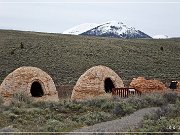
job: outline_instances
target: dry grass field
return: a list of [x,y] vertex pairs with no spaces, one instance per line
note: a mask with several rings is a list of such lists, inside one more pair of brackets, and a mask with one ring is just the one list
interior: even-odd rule
[[[54,80],[57,85],[74,85],[79,77],[88,69],[96,65],[102,65],[107,66],[111,68],[128,84],[134,77],[143,76],[147,78],[155,78],[167,82],[173,79],[180,80],[180,67],[179,69],[180,61],[180,39],[168,39],[164,40],[144,39],[134,39],[129,40],[125,39],[107,38],[103,38],[80,36],[76,36],[59,34],[55,34],[32,32],[28,32],[8,30],[0,30],[0,82],[11,72],[15,69],[21,66],[34,66],[40,68],[50,74]],[[161,47],[164,47],[162,52]]]

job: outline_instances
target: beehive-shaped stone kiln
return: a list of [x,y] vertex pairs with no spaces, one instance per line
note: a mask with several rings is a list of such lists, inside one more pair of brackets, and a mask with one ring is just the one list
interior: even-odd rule
[[23,66],[25,67],[21,67],[15,70],[6,77],[3,81],[0,87],[0,93],[2,96],[7,98],[12,96],[15,92],[22,91],[26,93],[27,95],[31,96],[36,97],[55,96],[54,98],[58,99],[58,97],[55,85],[52,79],[47,73],[40,69],[35,67],[27,67]]
[[112,92],[112,88],[123,87],[124,87],[124,85],[122,79],[111,69],[107,67],[100,65],[101,66],[96,66],[91,68],[88,70],[82,75],[81,75],[76,84],[73,90],[71,97],[72,100],[86,100],[94,98],[105,95],[106,93],[110,93]]

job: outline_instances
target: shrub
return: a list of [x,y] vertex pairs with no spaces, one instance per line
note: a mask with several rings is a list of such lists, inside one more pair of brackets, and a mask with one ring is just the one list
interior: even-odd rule
[[176,101],[175,105],[171,104],[165,105],[163,106],[153,114],[149,115],[145,117],[143,122],[141,126],[137,131],[150,132],[178,132],[180,131],[179,124],[180,119],[179,112],[180,106],[179,108],[180,102],[178,101]]
[[54,119],[51,119],[47,121],[46,125],[47,131],[51,132],[55,132],[59,131],[59,129],[63,127],[64,123],[63,123],[59,121]]
[[9,118],[12,122],[18,118],[18,115],[17,115],[13,113],[9,113],[8,116],[9,114]]
[[148,104],[148,106],[155,106],[153,107],[157,106],[161,106],[167,104],[166,100],[163,98],[162,94],[158,93],[152,93],[150,94],[144,95],[144,97],[142,97],[144,101],[145,100]]
[[123,116],[127,114],[129,114],[135,111],[136,110],[135,107],[134,107],[130,104],[126,102],[120,102],[116,103],[113,110],[113,114],[117,116]]
[[127,102],[133,106],[134,106],[135,109],[139,109],[147,107],[149,104],[147,100],[146,100],[142,97],[138,97],[134,96],[136,97],[131,97],[127,99]]
[[80,113],[85,111],[84,105],[81,104],[81,103],[69,101],[66,101],[64,104],[64,108],[65,108],[72,112],[79,112]]
[[26,110],[24,108],[20,108],[13,106],[15,107],[10,108],[12,113],[14,113],[16,115],[20,115],[26,113]]
[[112,111],[114,107],[115,103],[111,101],[108,101],[104,102],[101,106],[101,110],[105,111],[106,112],[112,112]]
[[178,122],[180,119],[170,119],[167,117],[161,117],[157,120],[149,119],[143,121],[142,125],[141,125],[142,127],[136,131],[151,132],[178,132],[180,131],[179,128],[179,122]]
[[106,99],[92,99],[94,100],[89,100],[82,103],[82,105],[85,105],[90,107],[94,107],[101,108],[101,106],[105,103],[109,101]]
[[115,101],[108,99],[104,99],[100,98],[102,99],[96,99],[90,100],[83,102],[79,103],[82,105],[80,106],[83,106],[85,110],[83,111],[87,110],[88,107],[90,110],[90,108],[97,111],[99,110],[103,110],[105,112],[112,112],[113,109],[116,101]]
[[10,103],[10,106],[21,107],[27,105],[23,102],[21,102],[15,99],[12,99]]
[[22,49],[24,49],[24,45],[23,42],[21,42],[20,47]]
[[19,107],[27,105],[33,102],[33,98],[29,96],[25,93],[23,91],[19,91],[19,92],[14,93],[12,99],[10,103],[10,106],[14,106]]
[[158,109],[154,115],[154,118],[152,118],[157,120],[160,119],[160,118],[165,116],[169,114],[173,109],[173,106],[168,104],[168,105],[163,106],[159,109]]
[[13,98],[21,102],[23,102],[28,103],[26,104],[32,103],[33,99],[32,97],[27,95],[25,92],[21,91],[17,92],[13,94]]
[[15,52],[15,50],[12,50],[10,53],[12,56]]
[[122,116],[123,110],[122,106],[118,105],[120,104],[115,104],[113,111],[113,114],[117,116],[121,114]]
[[47,109],[47,108],[53,111],[58,111],[58,113],[66,113],[79,112],[79,113],[84,111],[85,107],[84,109],[84,106],[79,103],[66,100],[62,100],[58,102],[46,101],[37,101],[32,103],[33,106],[35,107],[39,107],[43,109]]
[[169,103],[170,103],[174,104],[178,98],[178,94],[174,92],[173,93],[171,92],[167,92],[169,93],[165,93],[163,96],[164,99]]
[[40,101],[42,100],[38,101],[32,102],[32,106],[34,107],[38,107],[42,109],[50,108],[50,105],[52,108],[51,102],[47,101]]
[[53,132],[64,132],[72,130],[77,126],[75,125],[79,125],[77,123],[68,119],[63,120],[65,121],[60,121],[56,119],[50,119],[46,122],[45,126],[40,128],[39,131],[43,131],[44,133],[44,131]]
[[111,115],[109,113],[101,112],[88,112],[88,113],[79,117],[74,117],[73,120],[79,123],[82,123],[83,125],[83,123],[87,125],[91,125],[105,121],[109,120],[110,118],[111,120]]

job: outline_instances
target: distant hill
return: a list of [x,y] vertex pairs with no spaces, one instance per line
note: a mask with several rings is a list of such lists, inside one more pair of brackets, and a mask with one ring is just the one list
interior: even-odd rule
[[153,36],[153,39],[165,39],[170,38],[166,35],[157,35]]
[[130,39],[135,38],[133,39],[140,38],[151,38],[150,36],[146,34],[139,30],[137,30],[133,27],[128,27],[124,24],[121,22],[115,21],[111,21],[101,24],[82,24],[74,27],[62,33],[65,34],[69,34],[80,35],[93,36],[106,37],[121,38]]
[[90,23],[83,23],[85,24],[81,24],[72,28],[69,29],[63,32],[63,34],[67,34],[78,35],[83,33],[89,30],[94,28],[95,27],[99,25],[100,24]]
[[[0,30],[0,78],[1,82],[8,74],[17,68],[21,66],[34,66],[40,68],[50,74],[55,81],[56,85],[61,84],[75,84],[77,80],[85,71],[93,66],[98,65],[104,65],[109,67],[113,69],[123,80],[125,82],[132,80],[134,77],[143,76],[150,78],[158,78],[162,80],[169,80],[173,79],[180,80],[180,67],[179,69],[180,61],[180,39],[167,39],[163,40],[147,39],[130,39],[108,38],[92,37],[71,35],[55,34],[44,33],[34,32],[29,32],[6,30]],[[161,47],[164,47],[162,52]]]

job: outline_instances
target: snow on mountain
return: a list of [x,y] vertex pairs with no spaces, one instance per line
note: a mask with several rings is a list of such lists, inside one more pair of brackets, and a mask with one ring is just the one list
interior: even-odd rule
[[[115,33],[119,35],[125,32],[126,32],[127,28],[128,29],[126,25],[125,25],[121,22],[113,21],[109,21],[111,22],[108,22],[101,24],[96,28],[95,29],[99,31],[100,31],[102,32],[97,34],[103,34],[109,32]],[[134,29],[132,28],[132,30],[136,30]],[[94,31],[93,29],[92,31]]]
[[134,27],[130,27],[130,28],[126,26],[126,25],[121,22],[115,21],[109,21],[111,22],[107,22],[96,27],[81,34],[82,35],[94,36],[107,37],[124,38],[151,38],[150,36],[140,31],[135,29]]
[[100,24],[92,23],[83,23],[85,24],[81,24],[74,27],[63,32],[63,34],[67,34],[78,35],[83,33],[89,30],[94,28],[95,27],[99,25]]
[[153,39],[165,39],[170,38],[166,35],[157,35],[153,36]]
[[151,38],[150,36],[138,30],[137,30],[133,27],[128,27],[124,24],[122,22],[114,21],[110,21],[105,23],[100,24],[92,23],[87,23],[76,26],[63,32],[63,34],[81,35],[94,36],[106,37],[123,38]]

